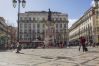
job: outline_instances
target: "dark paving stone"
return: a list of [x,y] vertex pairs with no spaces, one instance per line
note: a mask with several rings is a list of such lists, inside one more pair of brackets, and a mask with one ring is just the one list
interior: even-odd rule
[[54,59],[54,58],[46,56],[45,57],[41,57],[41,58],[48,59]]
[[89,51],[86,53],[99,53],[99,51]]
[[87,66],[97,66],[95,65],[84,65]]
[[99,57],[95,57],[95,58],[88,60],[85,61],[79,64],[85,65],[83,64],[85,64],[98,58]]
[[70,61],[74,61],[74,59],[70,57],[65,57],[59,56],[58,55],[57,60],[64,59],[68,59]]

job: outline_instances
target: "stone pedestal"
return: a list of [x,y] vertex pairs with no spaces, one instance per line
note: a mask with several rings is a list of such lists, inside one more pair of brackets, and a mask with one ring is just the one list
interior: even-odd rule
[[55,30],[54,23],[52,23],[48,21],[46,24],[45,29],[45,38],[44,43],[46,46],[50,46],[50,45],[54,44],[54,35],[55,31],[54,33]]

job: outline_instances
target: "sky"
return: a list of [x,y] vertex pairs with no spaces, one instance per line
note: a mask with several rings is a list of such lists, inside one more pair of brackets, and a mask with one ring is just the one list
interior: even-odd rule
[[[92,0],[26,0],[26,7],[24,8],[21,7],[21,12],[23,13],[27,11],[48,11],[49,7],[51,10],[51,11],[55,11],[65,13],[69,14],[68,15],[69,23],[69,27],[77,20],[83,15],[85,11],[89,9],[91,6],[91,4]],[[18,9],[16,5],[16,8],[13,8],[13,5],[12,0],[0,0],[0,16],[5,18],[6,20],[6,22],[8,25],[17,26],[17,21],[16,23],[17,19],[17,11]]]

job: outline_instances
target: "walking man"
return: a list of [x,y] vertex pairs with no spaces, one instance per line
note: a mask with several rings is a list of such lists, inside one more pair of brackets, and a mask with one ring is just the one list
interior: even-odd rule
[[19,50],[20,52],[22,48],[21,43],[20,45],[18,41],[17,43],[17,52],[15,53],[20,53]]

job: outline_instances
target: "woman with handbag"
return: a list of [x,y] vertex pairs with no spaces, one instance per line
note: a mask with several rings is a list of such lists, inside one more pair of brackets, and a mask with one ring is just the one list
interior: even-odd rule
[[82,47],[83,51],[84,52],[88,51],[88,50],[85,43],[86,41],[85,37],[81,36],[80,39],[80,43]]

